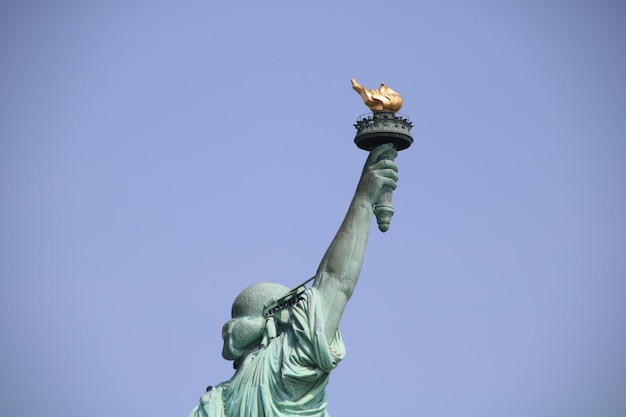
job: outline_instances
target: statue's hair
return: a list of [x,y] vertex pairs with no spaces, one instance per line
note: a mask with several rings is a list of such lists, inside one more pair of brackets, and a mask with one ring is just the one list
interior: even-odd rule
[[264,307],[274,300],[278,299],[289,292],[289,288],[279,284],[262,282],[250,286],[243,290],[236,298],[233,303],[231,313],[232,319],[225,324],[223,333],[224,341],[224,345],[222,355],[225,359],[238,361],[250,346],[260,342],[266,327],[266,319],[263,315],[263,311]]
[[252,285],[243,290],[235,299],[232,306],[231,313],[231,318],[237,318],[262,315],[264,306],[273,300],[279,298],[289,292],[289,288],[279,284],[266,282],[260,282]]
[[232,319],[224,325],[225,332],[223,332],[224,340],[224,346],[222,352],[222,356],[228,360],[237,360],[242,357],[249,346],[260,340],[265,329],[266,321],[263,316],[258,316],[254,317],[245,317]]

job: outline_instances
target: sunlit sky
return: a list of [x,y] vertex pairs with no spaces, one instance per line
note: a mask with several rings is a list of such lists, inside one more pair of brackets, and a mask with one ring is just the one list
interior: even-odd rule
[[414,145],[397,156],[401,179],[394,195],[395,215],[388,233],[372,229],[361,278],[340,325],[348,355],[332,374],[327,392],[330,416],[519,417],[624,417],[626,409],[626,3],[619,1],[389,1],[303,2],[83,1],[4,1],[0,7],[0,373],[0,415],[43,415],[55,417],[187,416],[206,387],[231,378],[233,366],[221,357],[221,329],[236,293],[256,281],[273,281],[292,287],[313,275],[347,208],[367,154],[353,144],[355,120],[368,110],[349,84],[352,77],[372,89],[382,81],[403,95],[404,113],[413,120]]

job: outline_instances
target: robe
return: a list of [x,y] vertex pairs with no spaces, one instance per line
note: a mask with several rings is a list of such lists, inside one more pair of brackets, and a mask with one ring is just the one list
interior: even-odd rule
[[293,416],[328,417],[326,395],[325,389],[328,382],[330,371],[334,369],[345,355],[345,348],[338,330],[331,342],[326,339],[324,330],[325,324],[321,311],[321,299],[314,286],[306,290],[299,301],[291,307],[288,321],[278,336],[268,341],[267,345],[249,353],[239,366],[235,374],[231,379],[212,388],[201,397],[200,402],[192,411],[189,417],[288,417]]

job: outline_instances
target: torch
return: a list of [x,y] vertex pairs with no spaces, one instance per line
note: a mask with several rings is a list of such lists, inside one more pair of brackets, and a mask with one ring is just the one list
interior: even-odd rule
[[[398,113],[403,103],[401,96],[390,88],[381,83],[379,89],[368,89],[357,83],[355,79],[352,80],[353,89],[359,93],[365,103],[373,112],[360,116],[354,125],[357,131],[354,141],[358,148],[370,151],[381,145],[391,143],[396,151],[404,150],[412,144],[413,140],[410,131],[413,125],[407,117]],[[394,213],[392,202],[392,190],[388,186],[374,206],[374,211],[380,232],[385,232],[389,229],[391,218]],[[386,159],[393,160],[393,156],[386,152],[380,156],[379,160]]]

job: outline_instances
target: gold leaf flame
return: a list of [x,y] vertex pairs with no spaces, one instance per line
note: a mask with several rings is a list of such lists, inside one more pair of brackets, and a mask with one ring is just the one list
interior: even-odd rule
[[398,112],[402,106],[403,101],[400,95],[389,87],[382,83],[380,85],[379,89],[368,89],[361,85],[360,86],[354,78],[351,80],[353,89],[361,96],[364,102],[373,112],[380,111],[385,111]]

